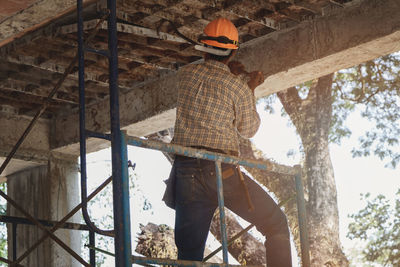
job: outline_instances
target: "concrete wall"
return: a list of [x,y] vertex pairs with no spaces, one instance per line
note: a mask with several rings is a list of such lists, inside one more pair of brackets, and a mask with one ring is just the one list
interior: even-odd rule
[[[75,162],[65,161],[55,158],[51,158],[48,165],[36,167],[16,173],[12,175],[8,176],[8,195],[21,205],[33,216],[38,219],[55,220],[59,220],[63,217],[74,207],[79,203],[79,189],[77,164]],[[62,267],[73,266],[81,266],[57,244],[48,238],[44,243],[22,262],[23,265],[35,267],[52,266]],[[17,257],[23,253],[38,239],[43,235],[42,231],[35,226],[25,225],[18,225],[17,230]],[[80,232],[71,230],[57,230],[56,235],[63,241],[79,254],[80,252]],[[12,216],[23,216],[10,205],[8,207],[8,214]],[[81,216],[77,214],[69,222],[79,222]],[[9,238],[9,258],[12,258],[12,242]],[[9,226],[9,236],[11,236],[10,228]]]

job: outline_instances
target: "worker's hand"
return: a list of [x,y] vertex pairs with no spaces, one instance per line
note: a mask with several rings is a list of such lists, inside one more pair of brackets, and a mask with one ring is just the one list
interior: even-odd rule
[[244,73],[247,73],[243,64],[237,61],[230,61],[228,64],[228,66],[232,74],[237,75]]
[[264,82],[264,77],[262,73],[263,72],[257,71],[253,71],[248,74],[248,76],[250,79],[247,84],[248,84],[249,88],[253,91],[255,90],[255,88]]

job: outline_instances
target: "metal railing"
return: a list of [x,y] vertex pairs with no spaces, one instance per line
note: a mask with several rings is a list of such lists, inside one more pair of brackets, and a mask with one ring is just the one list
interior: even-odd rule
[[[277,164],[269,164],[263,161],[257,160],[245,159],[238,157],[183,146],[144,139],[127,135],[121,131],[122,144],[151,149],[172,154],[208,160],[215,162],[217,183],[218,204],[219,208],[223,257],[223,264],[212,264],[212,266],[226,266],[228,263],[228,242],[226,234],[226,229],[224,205],[223,187],[221,169],[221,163],[237,165],[253,168],[294,176],[296,185],[296,197],[297,201],[300,238],[302,261],[302,266],[306,267],[310,265],[308,235],[306,225],[306,219],[304,195],[301,177],[301,169],[299,165],[293,168],[283,168]],[[159,264],[187,266],[202,265],[209,266],[210,263],[185,261],[165,259],[158,259],[142,257],[134,257],[130,255],[131,263],[142,264]],[[111,140],[111,136],[107,134],[89,132],[90,136],[104,139]],[[110,253],[91,246],[92,249],[108,254]],[[112,254],[116,259],[118,254]],[[127,163],[124,168],[128,168]]]
[[[0,215],[0,222],[7,223],[12,225],[11,233],[12,237],[11,236],[12,244],[12,259],[7,262],[8,264],[12,264],[15,266],[23,266],[18,263],[26,257],[21,257],[17,259],[17,239],[18,225],[35,225],[30,220],[25,218],[13,216]],[[89,235],[89,246],[95,246],[95,233],[85,224],[81,224],[66,222],[61,223],[56,221],[42,220],[38,220],[42,225],[48,227],[52,227],[52,229],[63,229],[83,231],[88,231]],[[90,266],[96,266],[95,250],[89,249]]]

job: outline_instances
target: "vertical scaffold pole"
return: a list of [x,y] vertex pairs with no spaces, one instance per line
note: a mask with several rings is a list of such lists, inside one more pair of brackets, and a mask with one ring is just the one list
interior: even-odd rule
[[118,71],[117,33],[116,6],[116,0],[107,0],[107,7],[109,11],[108,24],[108,38],[109,60],[109,79],[110,101],[111,137],[112,161],[113,191],[114,219],[114,225],[115,237],[114,241],[115,247],[115,266],[122,267],[131,267],[131,244],[130,221],[129,199],[127,171],[127,165],[126,146],[123,135],[120,130],[119,107]]
[[18,224],[14,222],[13,224],[12,222],[12,241],[13,247],[12,249],[13,253],[13,258],[12,256],[13,261],[16,261],[17,257],[17,228]]
[[301,168],[298,166],[296,166],[298,172],[295,176],[296,189],[297,195],[298,216],[300,233],[301,256],[302,262],[302,267],[309,267],[310,265],[309,242],[308,238],[306,210],[304,197],[304,193],[301,175]]
[[217,187],[218,201],[220,216],[221,238],[222,242],[223,256],[223,262],[227,264],[228,262],[228,255],[227,238],[226,227],[225,218],[224,205],[223,188],[222,175],[221,164],[220,160],[215,162],[216,169]]
[[[96,266],[96,251],[92,249],[90,249],[89,253],[90,265],[92,266]],[[89,245],[93,247],[95,247],[96,246],[95,241],[95,232],[90,230],[89,233]]]

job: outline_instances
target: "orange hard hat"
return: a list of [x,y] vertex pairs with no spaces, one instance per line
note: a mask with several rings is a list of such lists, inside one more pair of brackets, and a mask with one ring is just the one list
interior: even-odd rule
[[238,41],[238,31],[234,24],[229,20],[225,18],[217,18],[209,23],[205,28],[204,31],[205,36],[202,36],[198,39],[203,43],[212,46],[221,48],[232,49],[238,49],[239,44]]

